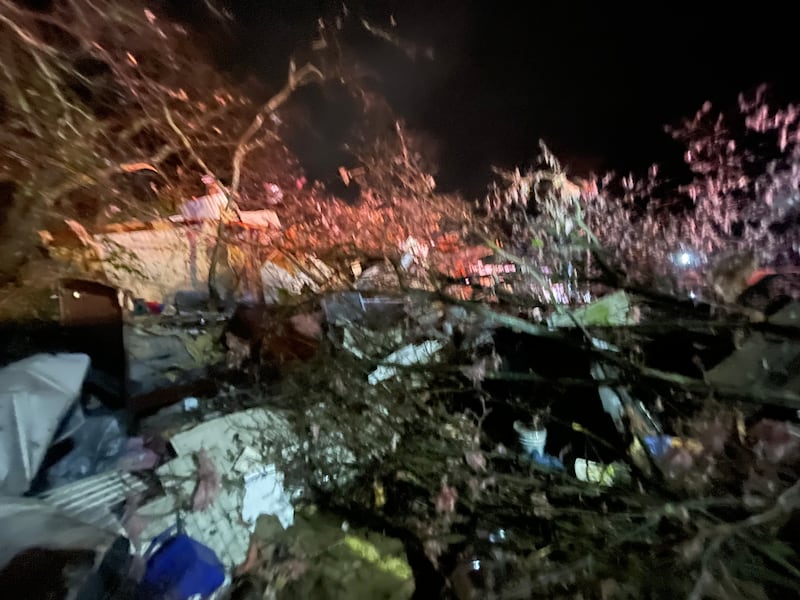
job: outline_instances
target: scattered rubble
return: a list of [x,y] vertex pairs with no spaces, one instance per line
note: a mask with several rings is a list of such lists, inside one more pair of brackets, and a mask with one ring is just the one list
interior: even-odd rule
[[[636,360],[636,340],[661,335],[646,318],[659,310],[644,298],[619,291],[576,310],[558,307],[538,322],[515,316],[504,303],[469,302],[420,289],[402,292],[384,289],[382,294],[348,291],[309,296],[310,302],[252,312],[262,321],[247,341],[263,349],[230,363],[232,317],[183,309],[179,315],[125,312],[123,326],[132,382],[149,381],[152,390],[177,385],[196,368],[221,381],[251,364],[250,384],[240,390],[221,382],[215,394],[184,399],[139,422],[140,437],[129,438],[119,429],[114,439],[127,440],[112,457],[66,485],[51,477],[41,501],[75,514],[89,526],[126,536],[140,553],[168,530],[172,544],[192,546],[197,568],[211,576],[218,560],[230,590],[261,589],[271,597],[351,597],[362,585],[365,595],[405,598],[424,585],[463,599],[498,594],[545,596],[609,584],[644,596],[653,591],[640,575],[647,562],[619,563],[603,550],[610,544],[642,557],[657,556],[665,542],[682,549],[676,559],[692,565],[691,544],[705,538],[718,540],[718,557],[737,569],[726,533],[705,518],[723,504],[731,527],[749,527],[748,518],[779,525],[794,505],[800,446],[795,417],[778,411],[800,408],[789,379],[758,388],[763,397],[746,404],[724,369],[744,372],[754,344],[774,343],[779,355],[789,357],[797,309],[793,304],[762,322],[703,379],[650,367],[648,355]],[[258,384],[268,340],[279,329],[316,342],[315,352],[286,363]],[[203,586],[186,572],[155,576],[164,585]],[[95,489],[104,521],[79,495]],[[718,402],[716,415],[694,397],[704,390]],[[74,452],[100,444],[86,432]],[[663,541],[650,529],[660,524],[671,531]],[[110,416],[88,416],[87,423],[114,423]],[[42,450],[59,440],[51,426]],[[80,391],[76,382],[66,403],[75,403]],[[781,533],[778,543],[788,552],[792,542]],[[108,510],[124,505],[122,521]],[[665,404],[684,406],[677,418]],[[46,473],[58,474],[59,461],[50,463]],[[13,489],[23,493],[35,474]],[[376,531],[393,531],[398,539],[383,538]],[[558,364],[564,351],[573,363]],[[643,533],[629,533],[633,522]]]
[[[437,191],[426,138],[408,129],[379,96],[361,85],[344,32],[348,21],[412,57],[418,50],[373,23],[343,14],[320,20],[309,63],[292,63],[287,84],[263,105],[205,64],[181,26],[153,10],[85,10],[63,1],[50,13],[8,4],[10,92],[0,99],[16,148],[4,183],[9,201],[0,310],[18,321],[3,327],[0,349],[0,596],[148,599],[439,598],[742,598],[791,597],[800,589],[800,309],[796,263],[797,112],[740,98],[738,121],[705,108],[672,135],[685,144],[695,181],[672,184],[657,174],[572,182],[544,143],[530,171],[494,169],[497,180],[477,203]],[[284,142],[303,112],[289,102],[295,91],[311,82],[334,86],[355,123],[341,128],[342,164],[334,163],[346,201],[301,168]],[[108,112],[108,91],[138,98]],[[732,240],[753,253],[721,253]],[[59,22],[69,23],[69,35],[57,35]]]
[[[15,500],[28,493],[36,498],[26,511],[61,511],[79,523],[71,548],[108,555],[122,538],[139,564],[113,563],[129,585],[154,595],[251,594],[266,598],[411,597],[426,591],[438,597],[648,597],[660,592],[689,597],[706,577],[742,597],[773,596],[796,584],[796,516],[800,467],[800,392],[796,389],[797,302],[769,314],[690,303],[635,287],[578,285],[499,248],[461,248],[452,235],[398,235],[375,246],[381,258],[309,251],[312,230],[281,222],[271,213],[226,215],[205,198],[162,226],[152,223],[98,237],[78,229],[85,250],[102,251],[105,283],[68,279],[59,287],[62,324],[82,327],[95,311],[124,347],[124,367],[97,371],[103,356],[35,356],[0,371],[3,419],[28,435],[14,439],[4,422],[0,442],[20,459],[4,467],[3,492]],[[221,218],[228,238],[218,276],[233,281],[227,303],[213,305],[206,275]],[[110,240],[145,263],[148,271],[109,266]],[[653,576],[666,566],[693,574],[655,585]],[[120,388],[98,384],[112,372],[124,374]],[[32,367],[70,358],[81,368]],[[330,215],[346,223],[359,208]]]

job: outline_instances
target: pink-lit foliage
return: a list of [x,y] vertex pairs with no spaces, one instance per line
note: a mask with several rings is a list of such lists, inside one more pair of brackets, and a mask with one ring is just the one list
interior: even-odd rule
[[[211,174],[216,182],[232,179],[233,157],[238,141],[261,109],[248,91],[214,66],[203,41],[155,7],[121,0],[53,0],[44,11],[31,11],[26,2],[0,0],[0,99],[0,178],[15,185],[15,192],[0,231],[0,272],[12,275],[32,253],[37,228],[57,226],[65,219],[76,219],[87,228],[129,218],[150,219],[159,214],[169,214],[187,198],[204,193],[200,176]],[[263,182],[273,182],[289,189],[298,173],[289,153],[275,133],[276,125],[269,121],[250,142],[248,157],[241,174],[241,195],[246,209],[258,202],[253,196],[263,193]]]
[[581,183],[579,200],[567,184],[561,166],[546,152],[537,167],[526,172],[500,173],[503,179],[491,189],[481,206],[503,227],[512,246],[559,272],[566,263],[581,267],[585,276],[593,263],[576,260],[575,246],[584,248],[593,233],[610,262],[623,270],[632,281],[658,286],[674,292],[684,292],[686,266],[675,259],[683,253],[691,257],[692,267],[699,267],[700,277],[693,281],[694,291],[711,295],[706,272],[710,266],[728,260],[730,256],[753,255],[760,266],[794,264],[800,250],[800,237],[795,223],[800,195],[800,108],[792,105],[782,108],[771,107],[767,100],[766,88],[762,86],[751,96],[740,95],[736,108],[719,113],[707,101],[693,117],[665,130],[685,147],[684,160],[691,172],[691,181],[683,184],[664,176],[656,164],[643,176],[609,174]]
[[616,181],[609,176],[600,184],[598,193],[586,197],[588,223],[632,278],[649,280],[669,275],[676,275],[673,258],[679,253],[688,252],[701,264],[723,261],[734,255],[754,255],[761,265],[787,264],[795,261],[798,251],[797,228],[791,226],[797,215],[800,180],[800,112],[796,106],[774,109],[767,103],[766,88],[762,86],[750,97],[740,95],[737,108],[716,114],[708,102],[690,119],[684,120],[678,127],[667,127],[668,133],[685,147],[684,160],[692,173],[692,181],[682,186],[660,177],[658,167],[652,167],[645,178],[624,177]]
[[[567,290],[562,300],[577,300],[583,295],[577,283],[577,275],[588,267],[588,243],[596,241],[585,221],[585,205],[581,188],[569,180],[556,157],[551,153],[544,143],[540,141],[540,154],[534,167],[523,173],[518,168],[513,171],[494,170],[500,180],[492,185],[486,197],[476,205],[479,211],[489,216],[491,223],[484,236],[494,235],[508,251],[525,260],[525,270],[533,275],[532,293],[541,295],[541,291],[564,282]],[[544,295],[554,302],[552,295]]]

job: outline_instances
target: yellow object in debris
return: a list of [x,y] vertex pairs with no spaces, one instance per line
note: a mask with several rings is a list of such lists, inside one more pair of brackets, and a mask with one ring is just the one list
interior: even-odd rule
[[703,445],[699,441],[689,438],[685,439],[674,437],[670,439],[670,448],[683,448],[693,454],[700,454],[703,450]]
[[410,567],[406,561],[392,556],[382,557],[376,546],[365,540],[351,535],[347,535],[344,540],[345,545],[361,559],[366,561],[383,572],[388,573],[402,580],[406,580],[412,578],[412,572]]
[[611,464],[606,465],[585,459],[580,458],[575,460],[574,467],[576,477],[579,481],[594,483],[605,486],[612,486],[617,473],[615,465]]
[[747,434],[745,420],[743,414],[738,408],[735,412],[736,418],[736,426],[738,438],[740,442],[744,442]]
[[628,449],[628,453],[634,464],[646,475],[650,475],[652,471],[651,464],[648,454],[638,437],[634,437],[633,441]]
[[375,508],[382,508],[386,502],[385,489],[383,485],[380,481],[376,479],[373,483],[374,498]]

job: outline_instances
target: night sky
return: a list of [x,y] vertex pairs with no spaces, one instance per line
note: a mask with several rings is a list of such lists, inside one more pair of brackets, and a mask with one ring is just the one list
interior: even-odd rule
[[[384,26],[393,14],[399,35],[434,48],[435,60],[412,62],[389,45],[365,47],[365,58],[379,73],[378,87],[410,125],[426,130],[441,142],[439,186],[477,193],[488,183],[490,165],[524,165],[535,153],[540,136],[566,161],[578,168],[642,169],[655,161],[668,164],[680,160],[680,151],[663,131],[663,125],[692,114],[707,99],[719,106],[734,104],[739,91],[750,90],[763,81],[771,83],[781,100],[800,100],[795,20],[771,0],[735,7],[734,3],[651,2],[620,6],[602,2],[457,2],[450,0],[363,1],[347,3],[352,13],[365,15]],[[328,2],[233,0],[234,25],[214,46],[218,59],[233,72],[250,74],[275,85],[284,80],[288,55],[298,43],[313,36],[316,18],[340,4]]]

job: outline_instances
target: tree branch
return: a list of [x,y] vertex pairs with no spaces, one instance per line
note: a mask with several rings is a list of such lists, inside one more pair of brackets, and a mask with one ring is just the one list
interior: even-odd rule
[[314,78],[323,79],[323,75],[317,68],[310,64],[305,64],[301,69],[290,72],[287,82],[284,87],[264,104],[240,138],[233,159],[233,172],[230,189],[232,196],[238,199],[242,165],[248,150],[249,142],[262,126],[266,118],[286,102],[296,89],[307,84]]

